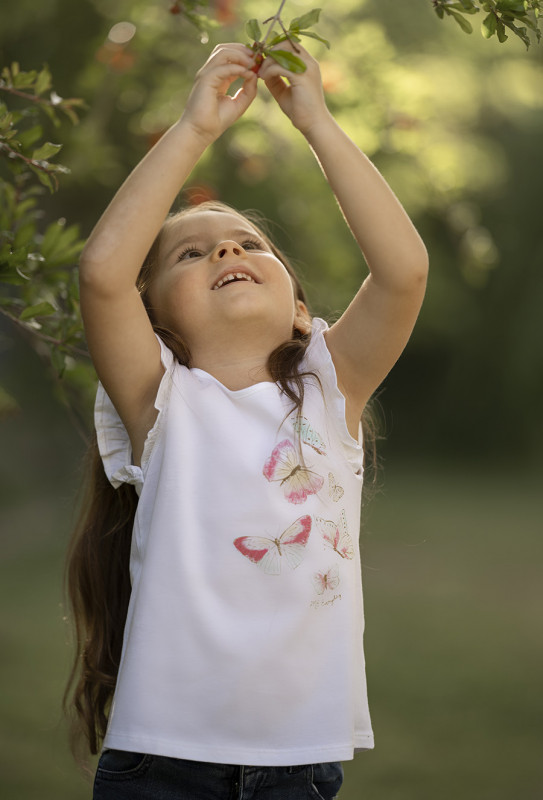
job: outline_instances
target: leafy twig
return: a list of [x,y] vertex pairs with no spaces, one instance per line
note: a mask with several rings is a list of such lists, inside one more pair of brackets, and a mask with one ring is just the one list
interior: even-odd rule
[[19,159],[21,160],[34,170],[40,171],[51,178],[54,184],[54,189],[58,190],[58,180],[54,172],[69,172],[68,168],[57,165],[52,165],[45,161],[40,161],[26,156],[22,153],[15,150],[5,142],[0,141],[0,150],[6,151],[10,159]]
[[25,322],[5,309],[0,307],[0,313],[17,326],[33,337],[39,339],[45,343],[53,346],[57,348],[62,348],[75,356],[85,357],[86,359],[90,358],[88,351],[78,347],[60,339],[54,337],[36,329],[35,327]]
[[283,30],[285,30],[280,17],[283,8],[285,4],[286,0],[282,0],[278,10],[275,15],[269,18],[262,23],[265,24],[269,24],[267,29],[266,34],[262,42],[260,43],[262,48],[262,52],[264,51],[267,41],[273,29],[273,25],[277,22],[282,26]]
[[[246,24],[246,32],[253,41],[251,48],[255,54],[255,64],[252,70],[257,73],[265,57],[270,57],[282,66],[295,73],[305,72],[306,66],[303,60],[289,51],[276,49],[276,45],[287,40],[292,43],[295,52],[299,52],[295,44],[301,41],[300,36],[306,36],[316,39],[330,48],[329,42],[319,35],[308,29],[318,22],[321,9],[315,9],[293,20],[287,30],[281,18],[281,13],[286,1],[282,0],[276,14],[266,20],[262,24],[268,24],[268,28],[263,39],[260,26],[256,19],[249,20]],[[280,26],[282,33],[270,38],[276,23]]]

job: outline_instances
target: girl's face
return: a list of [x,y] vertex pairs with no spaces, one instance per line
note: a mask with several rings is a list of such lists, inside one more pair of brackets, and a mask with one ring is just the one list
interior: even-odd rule
[[157,267],[148,292],[156,321],[178,333],[193,353],[207,340],[217,341],[216,336],[227,338],[234,324],[239,333],[244,327],[254,335],[261,329],[281,343],[291,338],[294,326],[305,332],[310,330],[310,317],[304,304],[295,298],[292,280],[285,266],[272,252],[259,233],[248,221],[234,213],[206,210],[193,212],[167,224],[160,242]]

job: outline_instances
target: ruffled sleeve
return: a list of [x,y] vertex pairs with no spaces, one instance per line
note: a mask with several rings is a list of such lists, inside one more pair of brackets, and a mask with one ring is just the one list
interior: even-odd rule
[[155,406],[159,414],[152,429],[148,433],[144,448],[141,467],[133,464],[132,449],[129,435],[112,402],[100,382],[98,387],[94,411],[94,419],[98,445],[106,476],[116,490],[122,483],[133,484],[139,496],[143,486],[145,467],[158,432],[162,412],[167,402],[167,398],[171,387],[172,373],[176,363],[174,355],[157,335],[161,350],[161,360],[165,370],[157,394]]
[[311,340],[306,352],[303,364],[304,370],[312,371],[316,373],[320,379],[329,417],[333,422],[345,456],[356,473],[361,473],[363,465],[363,444],[362,427],[360,423],[358,440],[354,439],[347,428],[345,398],[339,389],[335,367],[328,349],[324,335],[329,328],[327,323],[322,319],[315,317],[313,321]]

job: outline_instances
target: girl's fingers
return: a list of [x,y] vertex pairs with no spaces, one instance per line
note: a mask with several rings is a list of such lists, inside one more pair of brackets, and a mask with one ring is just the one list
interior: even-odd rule
[[259,72],[259,76],[263,79],[267,88],[277,101],[283,94],[289,90],[289,86],[282,76],[278,75],[273,75],[269,77],[261,76]]
[[253,54],[251,50],[244,45],[218,45],[213,52],[202,69],[222,63],[237,63],[244,64],[249,68],[253,62]]
[[291,83],[302,83],[307,81],[307,71],[302,73],[294,73],[274,60],[272,57],[268,56],[264,61],[259,70],[259,76],[264,80],[268,80],[275,77],[281,77],[287,79]]
[[246,79],[243,85],[236,93],[233,97],[232,100],[243,108],[248,107],[255,98],[257,93],[257,76],[252,72],[250,76]]
[[221,65],[214,67],[213,72],[209,73],[210,77],[215,77],[224,80],[228,80],[228,78],[246,77],[249,78],[252,74],[249,68],[242,64],[226,63],[228,64]]
[[251,53],[253,52],[250,48],[243,44],[239,43],[221,43],[216,46],[212,52],[212,54],[229,49],[247,53]]

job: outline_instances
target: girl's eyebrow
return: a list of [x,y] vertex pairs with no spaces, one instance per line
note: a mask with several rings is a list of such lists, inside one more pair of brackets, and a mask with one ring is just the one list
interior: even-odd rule
[[[175,243],[166,256],[166,261],[178,250],[186,244],[197,244],[204,243],[209,236],[209,233],[199,233],[201,234],[187,236]],[[258,240],[263,242],[263,238],[258,232],[245,229],[236,229],[227,233],[229,238],[235,240],[242,237],[256,237]]]

